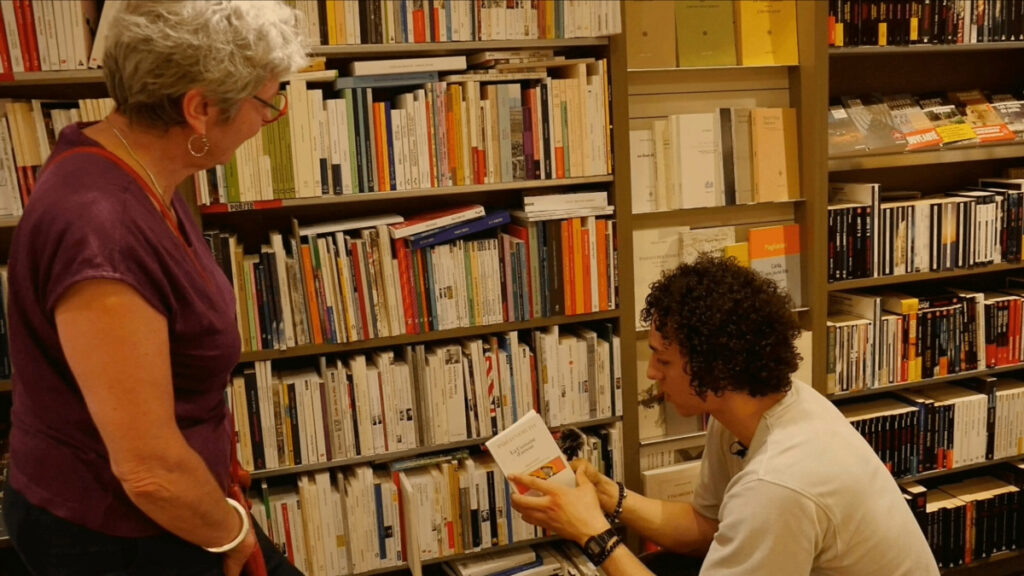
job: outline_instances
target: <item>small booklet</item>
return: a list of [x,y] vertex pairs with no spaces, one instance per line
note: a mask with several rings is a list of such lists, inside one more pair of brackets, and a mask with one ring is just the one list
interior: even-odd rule
[[[575,475],[540,415],[531,410],[511,426],[489,440],[485,444],[495,461],[506,477],[511,474],[528,475],[557,482],[569,487],[575,486]],[[519,486],[514,488],[522,494],[537,495],[536,491],[529,491]]]

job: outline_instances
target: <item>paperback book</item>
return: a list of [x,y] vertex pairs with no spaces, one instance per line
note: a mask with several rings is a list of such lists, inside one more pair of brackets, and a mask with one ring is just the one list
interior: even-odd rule
[[[486,442],[486,447],[506,477],[512,474],[535,477],[556,482],[568,487],[575,487],[575,476],[544,421],[534,410],[530,411],[511,426]],[[513,484],[514,488],[521,494],[540,495],[533,491]]]

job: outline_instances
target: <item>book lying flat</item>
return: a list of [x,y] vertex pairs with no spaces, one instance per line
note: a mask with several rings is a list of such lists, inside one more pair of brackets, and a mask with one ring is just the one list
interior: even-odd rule
[[[531,410],[511,426],[486,442],[486,447],[506,477],[512,474],[537,477],[543,479],[550,480],[569,487],[575,486],[575,476],[566,459],[558,447],[545,422],[535,411]],[[515,489],[521,494],[538,495],[535,491],[514,485]]]
[[418,234],[411,235],[407,239],[410,249],[416,249],[423,248],[446,242],[485,230],[495,228],[510,222],[510,213],[505,210],[497,210],[480,218],[450,225]]

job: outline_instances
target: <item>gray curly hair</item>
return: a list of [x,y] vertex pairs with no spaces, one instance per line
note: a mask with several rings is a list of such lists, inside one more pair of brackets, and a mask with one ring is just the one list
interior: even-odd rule
[[301,16],[299,12],[277,1],[160,1],[127,1],[112,24],[103,62],[105,81],[119,112],[133,122],[164,129],[183,124],[182,98],[190,89],[199,88],[222,111],[225,122],[232,119],[243,101],[251,97],[271,78],[281,78],[301,68],[307,61]]

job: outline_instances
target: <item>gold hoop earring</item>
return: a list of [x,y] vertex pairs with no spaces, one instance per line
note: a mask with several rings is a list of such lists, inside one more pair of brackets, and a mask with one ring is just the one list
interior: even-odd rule
[[[210,145],[208,140],[204,134],[193,134],[187,142],[187,146],[188,150],[192,156],[198,158],[204,156],[209,149]],[[197,151],[194,146],[194,142],[197,137],[199,137],[202,148],[201,150]]]

